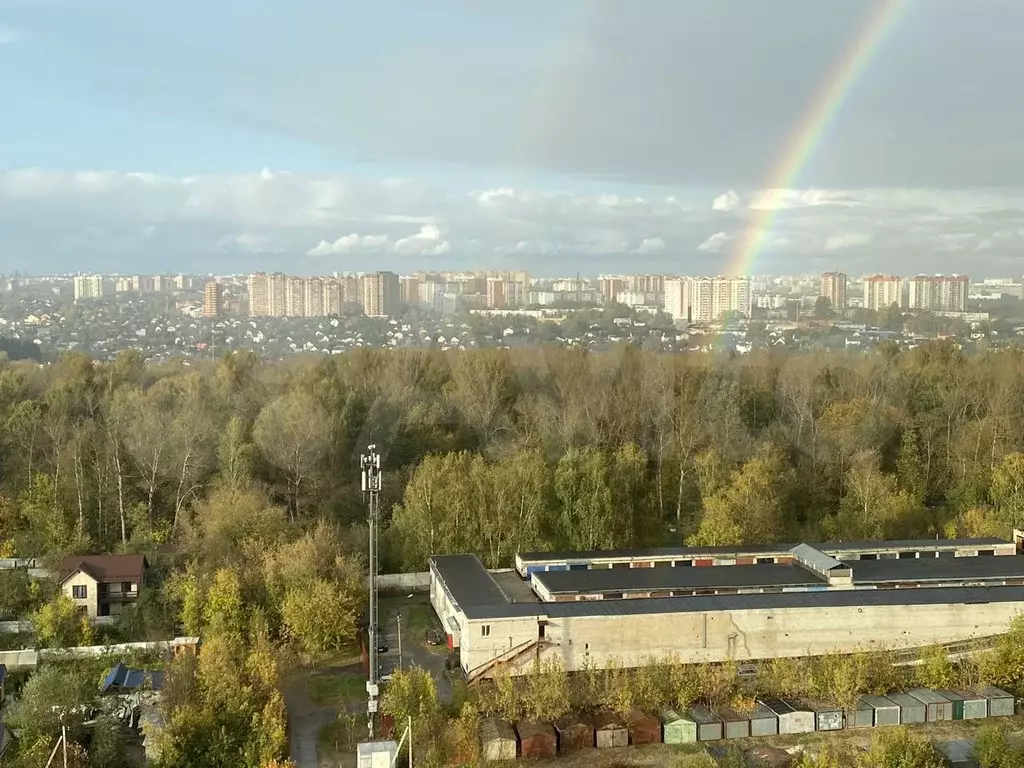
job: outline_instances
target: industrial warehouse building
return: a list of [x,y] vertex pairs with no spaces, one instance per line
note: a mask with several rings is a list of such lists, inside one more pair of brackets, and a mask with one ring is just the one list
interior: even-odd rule
[[528,671],[535,659],[557,658],[567,670],[623,664],[629,667],[671,657],[685,663],[753,660],[883,648],[910,648],[1001,634],[1024,605],[1024,557],[1020,553],[1022,538],[1015,531],[1015,542],[981,539],[781,545],[752,548],[675,548],[635,552],[541,553],[518,555],[515,572],[489,573],[474,555],[437,556],[430,560],[430,599],[469,679],[480,678],[503,665],[515,674]]

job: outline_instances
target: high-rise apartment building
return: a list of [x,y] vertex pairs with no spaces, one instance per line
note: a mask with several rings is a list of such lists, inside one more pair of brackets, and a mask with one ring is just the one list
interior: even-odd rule
[[908,308],[914,310],[954,312],[965,312],[969,288],[969,278],[965,275],[936,276],[918,275],[908,279]]
[[364,314],[371,317],[386,317],[396,312],[400,303],[400,287],[397,273],[385,271],[380,271],[364,275],[362,290],[363,299],[362,303]]
[[664,293],[665,276],[660,274],[633,274],[625,276],[625,289],[631,291],[641,293],[653,293],[660,294]]
[[344,305],[342,282],[336,278],[328,278],[323,281],[322,306],[324,315],[341,315],[344,309]]
[[625,280],[623,276],[601,275],[598,279],[598,289],[604,303],[609,304],[615,300],[618,293],[625,290]]
[[182,274],[178,274],[173,280],[175,288],[180,291],[189,290],[193,287],[193,281],[191,276]]
[[848,280],[846,274],[839,272],[826,272],[821,275],[820,286],[820,296],[827,298],[831,305],[832,309],[839,311],[847,308],[847,286]]
[[685,278],[669,278],[664,281],[664,311],[675,320],[687,319],[689,303],[689,281]]
[[750,317],[752,306],[752,292],[749,278],[737,277],[668,278],[663,284],[665,309],[676,320],[694,323],[706,323],[718,321],[727,313],[737,313],[745,317]]
[[419,293],[420,275],[404,275],[399,278],[401,304],[406,307],[414,306],[419,304]]
[[305,302],[305,279],[300,277],[288,277],[286,282],[285,305],[285,316],[290,317],[302,317],[306,316]]
[[486,307],[493,309],[501,309],[507,306],[505,289],[506,285],[506,281],[499,277],[488,277],[486,280]]
[[873,311],[879,311],[889,308],[894,304],[900,307],[902,296],[901,279],[897,276],[877,274],[863,278],[863,307]]
[[74,293],[74,301],[78,301],[101,298],[104,294],[104,285],[102,276],[98,275],[80,275],[75,277],[73,281]]
[[303,295],[303,316],[308,317],[319,317],[328,314],[324,308],[324,299],[325,281],[319,277],[304,278],[302,287]]
[[223,285],[215,281],[210,281],[205,284],[204,289],[204,296],[202,314],[206,317],[217,317],[223,314],[224,309],[223,298]]

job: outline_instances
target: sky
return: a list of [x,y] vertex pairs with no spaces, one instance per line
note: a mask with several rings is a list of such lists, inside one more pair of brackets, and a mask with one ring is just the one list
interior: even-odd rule
[[0,0],[0,271],[194,271],[220,274],[266,268],[306,274],[373,269],[524,268],[538,275],[632,271],[716,274],[732,266],[746,230],[767,204],[778,208],[750,270],[761,273],[961,271],[980,276],[1024,274],[1024,100],[1018,97],[1024,64],[1024,2],[1017,0],[908,0],[784,193],[766,194],[790,144],[872,12],[885,0],[557,0],[283,0],[151,3],[123,0]]

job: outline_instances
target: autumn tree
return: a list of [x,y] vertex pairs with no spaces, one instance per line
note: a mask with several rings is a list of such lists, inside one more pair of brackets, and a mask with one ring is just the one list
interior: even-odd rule
[[288,507],[293,521],[305,508],[308,494],[313,494],[320,479],[320,468],[328,452],[333,431],[331,417],[314,397],[304,391],[293,391],[273,401],[262,410],[256,421],[253,434],[256,444],[267,459],[284,473],[287,480]]
[[706,501],[704,515],[696,534],[689,540],[693,546],[762,543],[786,538],[786,530],[794,524],[787,516],[792,475],[777,452],[770,450],[751,459],[731,477],[730,481]]

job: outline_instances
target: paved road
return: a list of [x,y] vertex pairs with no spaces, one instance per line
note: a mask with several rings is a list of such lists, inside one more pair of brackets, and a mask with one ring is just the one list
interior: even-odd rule
[[386,617],[386,630],[388,638],[389,652],[381,656],[381,665],[385,673],[399,667],[398,642],[398,624],[395,616],[402,615],[402,662],[404,666],[417,665],[429,671],[435,680],[440,701],[450,701],[453,694],[452,686],[445,669],[445,661],[447,654],[434,652],[425,644],[422,637],[411,637],[406,629],[409,625],[409,615],[414,605],[423,605],[424,598],[421,594],[413,598],[390,598],[381,601],[381,614]]
[[[291,758],[298,768],[318,768],[318,736],[321,730],[339,716],[339,709],[333,706],[321,707],[313,702],[309,694],[310,681],[317,675],[350,674],[354,671],[361,674],[358,668],[329,668],[309,673],[297,674],[284,685],[283,689],[289,724]],[[358,702],[358,708],[361,712],[365,709],[365,702]]]

